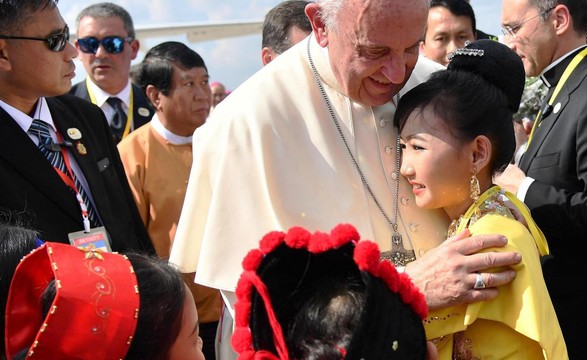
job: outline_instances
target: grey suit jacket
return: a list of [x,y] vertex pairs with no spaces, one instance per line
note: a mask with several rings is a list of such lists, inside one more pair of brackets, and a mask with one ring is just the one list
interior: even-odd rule
[[[524,201],[531,211],[533,217],[546,236],[552,255],[543,261],[543,274],[560,323],[571,359],[583,357],[582,325],[587,321],[587,309],[583,304],[587,304],[587,277],[585,277],[585,257],[587,253],[587,58],[583,58],[564,85],[555,100],[549,113],[540,120],[527,150],[520,162],[520,168],[526,175],[535,179],[528,191]],[[543,75],[552,85],[548,99],[577,51]]]

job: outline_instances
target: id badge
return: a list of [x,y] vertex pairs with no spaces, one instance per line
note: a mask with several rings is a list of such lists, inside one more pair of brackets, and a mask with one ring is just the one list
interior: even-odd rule
[[100,250],[104,252],[112,252],[110,244],[110,240],[107,232],[104,226],[91,229],[89,232],[81,231],[70,233],[68,234],[69,240],[71,245],[85,249],[90,250]]

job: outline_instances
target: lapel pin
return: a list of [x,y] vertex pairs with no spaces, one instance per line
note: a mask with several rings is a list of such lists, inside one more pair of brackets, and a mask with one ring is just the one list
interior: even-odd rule
[[554,107],[553,111],[555,114],[559,112],[561,108],[562,104],[561,106],[561,103],[557,103]]
[[78,140],[82,138],[82,135],[80,131],[76,128],[70,128],[68,129],[67,130],[67,135],[73,140]]
[[150,115],[150,111],[147,108],[143,107],[139,107],[137,111],[138,111],[138,114],[142,116],[147,117]]
[[76,144],[76,148],[79,154],[81,155],[85,155],[87,154],[87,150],[85,146],[80,142],[78,141]]

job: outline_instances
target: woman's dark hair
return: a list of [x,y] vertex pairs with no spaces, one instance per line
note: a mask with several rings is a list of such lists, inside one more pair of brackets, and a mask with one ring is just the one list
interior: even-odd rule
[[[140,303],[139,317],[132,342],[125,359],[160,360],[167,360],[169,351],[179,334],[181,326],[185,295],[184,283],[179,273],[164,260],[151,256],[132,253],[126,254],[134,269],[139,287]],[[42,296],[41,303],[43,314],[47,314],[50,309],[56,294],[55,283],[51,281]],[[101,344],[105,347],[109,344]],[[22,353],[26,355],[26,351]]]
[[442,70],[433,74],[428,81],[417,86],[402,97],[394,117],[394,124],[401,131],[410,115],[415,111],[422,112],[426,109],[431,110],[433,114],[442,119],[456,138],[462,142],[469,141],[480,135],[486,135],[492,143],[492,160],[490,164],[491,175],[503,171],[512,159],[515,148],[515,140],[512,121],[513,115],[518,109],[524,86],[525,77],[523,65],[518,55],[505,45],[491,40],[479,40],[468,45],[460,55],[456,55],[450,62],[447,70]]
[[[6,213],[0,213],[0,310],[2,314],[0,322],[0,331],[1,339],[5,339],[5,313],[10,284],[17,266],[22,258],[37,247],[37,232],[28,228],[22,224],[17,216]],[[0,347],[0,359],[5,359],[5,342],[2,340]]]

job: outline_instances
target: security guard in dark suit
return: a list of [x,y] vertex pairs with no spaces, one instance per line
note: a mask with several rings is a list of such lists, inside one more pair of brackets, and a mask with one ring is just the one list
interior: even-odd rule
[[130,73],[131,61],[136,58],[140,43],[135,37],[134,25],[128,12],[120,6],[110,3],[97,3],[86,8],[77,16],[77,34],[76,47],[87,74],[87,79],[73,86],[70,93],[87,100],[97,105],[102,109],[111,128],[116,143],[135,129],[148,122],[154,114],[146,97],[139,87],[132,84],[130,80]]
[[111,248],[115,251],[133,250],[150,253],[154,251],[136,207],[116,148],[102,111],[88,102],[68,94],[75,69],[73,58],[77,56],[77,50],[68,42],[69,30],[53,0],[20,0],[0,4],[0,185],[0,209],[18,213],[38,232],[43,240]]

